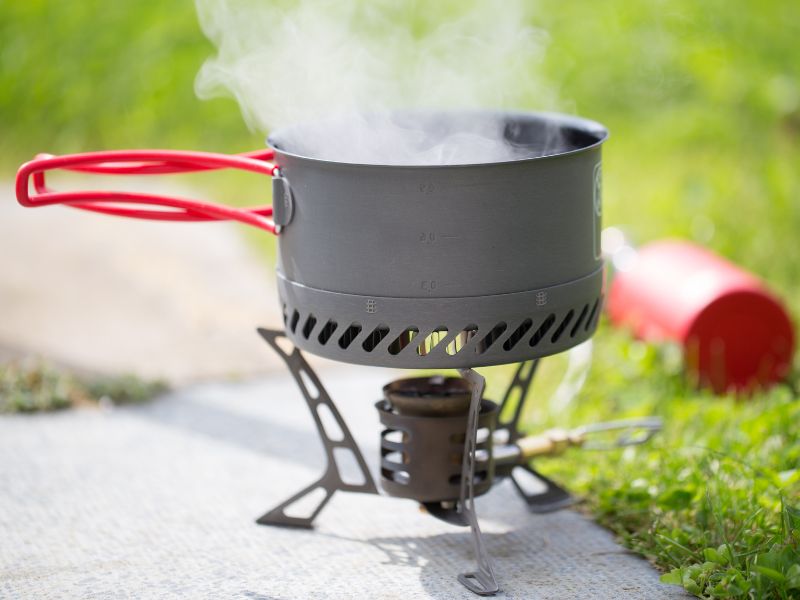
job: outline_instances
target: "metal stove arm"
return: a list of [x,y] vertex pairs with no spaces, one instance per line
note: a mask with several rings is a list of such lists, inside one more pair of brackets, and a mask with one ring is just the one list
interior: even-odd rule
[[506,430],[509,438],[507,443],[513,443],[523,435],[519,430],[518,425],[529,390],[539,364],[539,359],[520,363],[510,384],[505,393],[499,409],[500,420],[502,415],[507,413],[508,408],[515,401],[513,418],[498,422],[497,430]]
[[[569,492],[557,483],[541,474],[528,464],[513,467],[508,475],[511,479],[515,488],[525,501],[531,511],[535,513],[543,513],[552,512],[572,505],[577,501]],[[534,360],[520,363],[511,382],[504,395],[499,412],[500,418],[511,409],[507,408],[513,404],[514,415],[508,420],[499,422],[497,430],[501,431],[505,430],[507,437],[507,443],[514,443],[524,435],[519,429],[519,423],[532,381],[538,368],[539,360]],[[531,476],[535,477],[544,490],[533,493],[528,491],[525,480]]]
[[494,595],[500,591],[495,576],[490,556],[484,547],[482,535],[474,508],[474,483],[477,440],[478,419],[485,383],[485,379],[472,369],[459,369],[460,374],[472,384],[472,392],[468,416],[468,422],[465,437],[465,445],[462,465],[459,510],[466,518],[471,528],[474,554],[477,562],[478,570],[474,572],[460,573],[457,580],[471,591],[482,596],[489,596]]
[[[552,512],[574,505],[577,500],[572,494],[561,486],[537,471],[529,465],[520,465],[513,468],[510,477],[515,487],[527,504],[530,511],[534,513],[541,514]],[[536,478],[538,484],[544,486],[543,490],[532,493],[527,490],[524,481],[526,473]]]
[[[378,494],[377,489],[363,456],[355,442],[345,422],[318,377],[296,347],[288,355],[276,341],[280,338],[286,338],[283,331],[259,328],[258,332],[284,361],[295,380],[306,401],[315,423],[326,453],[327,463],[325,472],[321,478],[266,513],[256,521],[260,524],[290,526],[311,528],[314,520],[337,490],[343,491]],[[345,483],[336,463],[334,452],[338,448],[343,448],[351,452],[363,477],[363,482],[358,484]],[[286,509],[317,489],[323,489],[325,495],[307,517],[302,517],[287,515]],[[319,405],[325,405],[333,416],[342,435],[341,440],[332,440],[325,430],[318,411]]]

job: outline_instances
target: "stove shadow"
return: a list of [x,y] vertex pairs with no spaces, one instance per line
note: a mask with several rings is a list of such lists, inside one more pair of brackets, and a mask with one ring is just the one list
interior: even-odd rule
[[289,600],[273,596],[269,596],[256,592],[246,590],[241,592],[242,596],[251,600]]
[[[381,564],[414,570],[409,572],[409,577],[417,577],[429,597],[439,600],[472,599],[477,597],[461,586],[456,577],[459,573],[471,571],[476,567],[473,555],[471,533],[467,527],[453,532],[427,536],[395,536],[354,539],[332,534],[320,534],[339,539],[368,544],[381,550],[385,557]],[[530,535],[523,536],[514,530],[502,533],[484,533],[484,543],[493,560],[496,574],[503,590],[496,598],[515,599],[530,598],[531,590],[520,587],[524,582],[517,581],[515,576],[509,580],[505,573],[520,571],[520,561],[544,550],[548,545],[545,537],[537,537],[532,547]],[[510,567],[506,563],[513,562],[517,564]]]

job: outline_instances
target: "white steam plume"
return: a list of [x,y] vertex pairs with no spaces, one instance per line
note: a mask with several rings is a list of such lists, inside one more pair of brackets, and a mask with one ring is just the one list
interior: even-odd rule
[[[529,25],[532,19],[531,3],[520,0],[464,0],[460,3],[411,1],[304,0],[296,2],[229,0],[196,0],[201,26],[219,52],[205,63],[196,80],[197,94],[205,98],[231,93],[238,101],[248,126],[261,132],[348,114],[347,126],[307,128],[293,142],[293,151],[323,158],[367,162],[445,164],[518,158],[521,151],[503,140],[503,124],[496,120],[478,122],[454,133],[450,128],[433,136],[427,128],[388,118],[389,111],[400,108],[527,108],[532,102],[539,108],[552,108],[555,99],[536,72],[548,38],[542,31]],[[458,18],[446,16],[458,7]]]

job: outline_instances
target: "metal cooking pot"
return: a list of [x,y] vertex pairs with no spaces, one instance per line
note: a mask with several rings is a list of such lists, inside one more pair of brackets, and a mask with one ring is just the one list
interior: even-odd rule
[[[510,363],[560,352],[592,336],[601,305],[602,261],[600,254],[601,206],[601,146],[608,134],[600,123],[558,114],[476,111],[456,112],[396,113],[398,120],[416,120],[421,127],[457,131],[483,123],[499,123],[503,137],[523,158],[478,164],[418,165],[361,164],[320,158],[309,152],[303,140],[349,130],[346,121],[304,124],[274,132],[267,141],[273,149],[275,166],[264,161],[271,151],[230,158],[204,153],[135,152],[86,154],[75,157],[45,157],[22,166],[17,179],[17,196],[22,205],[35,206],[65,202],[83,209],[135,217],[186,220],[230,218],[279,232],[278,285],[287,334],[299,348],[338,361],[405,368],[448,368]],[[53,192],[44,185],[44,170],[73,167],[83,171],[148,174],[213,168],[231,166],[273,175],[274,223],[265,220],[273,211],[265,206],[244,210],[193,201],[119,192]],[[119,207],[119,202],[169,205],[179,213]],[[39,196],[27,193],[30,175]]]
[[293,207],[291,219],[279,237],[278,279],[287,332],[298,347],[329,358],[355,363],[413,368],[446,368],[508,363],[562,351],[589,337],[597,324],[602,282],[602,262],[600,254],[601,180],[601,146],[608,132],[596,122],[554,114],[469,112],[425,116],[456,131],[464,127],[464,120],[487,119],[503,121],[505,135],[514,145],[528,148],[537,157],[497,163],[425,166],[356,164],[324,160],[297,153],[306,125],[274,133],[269,140],[288,185],[286,195]]

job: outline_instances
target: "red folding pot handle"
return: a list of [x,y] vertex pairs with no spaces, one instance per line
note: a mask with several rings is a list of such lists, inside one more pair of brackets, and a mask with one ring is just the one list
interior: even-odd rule
[[[278,235],[283,224],[276,224],[271,206],[257,206],[237,208],[211,202],[149,193],[94,190],[59,192],[46,187],[45,176],[46,171],[60,169],[99,174],[134,175],[172,174],[231,168],[267,175],[283,184],[282,191],[288,195],[288,187],[280,176],[279,167],[271,162],[275,153],[269,149],[235,155],[190,151],[156,150],[136,150],[106,151],[57,156],[42,154],[21,166],[16,176],[16,197],[21,206],[32,207],[63,204],[76,208],[111,215],[143,219],[175,221],[195,221],[234,220]],[[139,205],[162,208],[135,208]],[[30,193],[31,177],[35,193]]]
[[775,295],[756,277],[705,249],[689,242],[668,240],[651,243],[640,248],[627,266],[615,272],[608,294],[608,312],[612,323],[629,326],[638,337],[647,340],[672,340],[683,344],[687,369],[699,382],[717,392],[746,391],[778,381],[787,375],[791,365],[795,341],[793,325],[785,308]]

